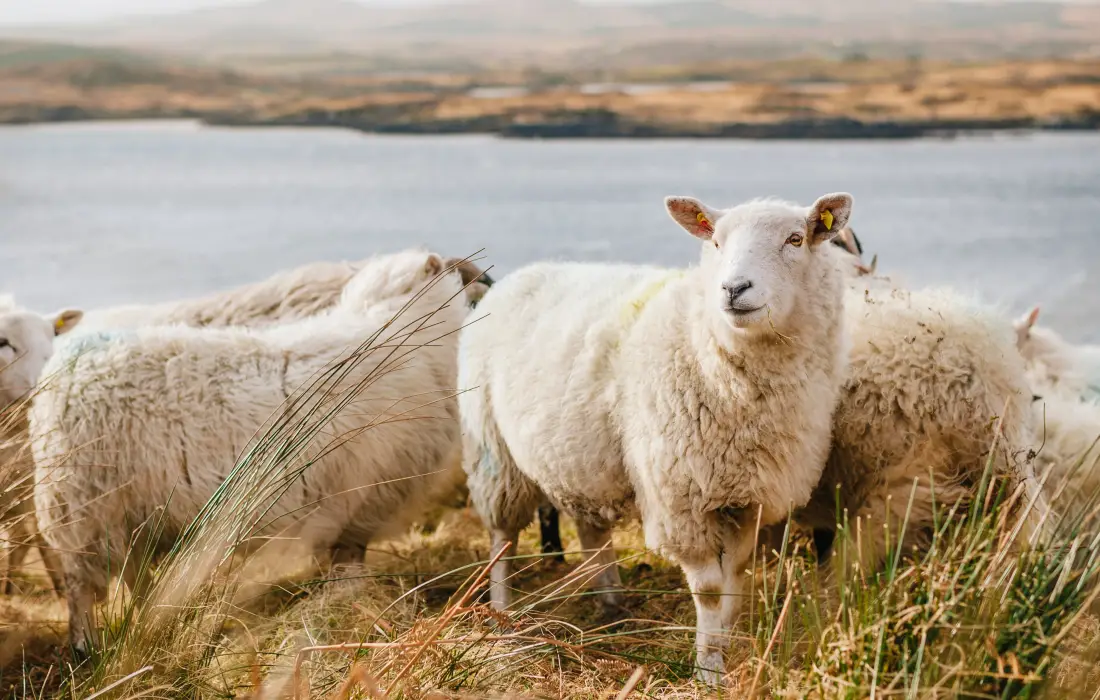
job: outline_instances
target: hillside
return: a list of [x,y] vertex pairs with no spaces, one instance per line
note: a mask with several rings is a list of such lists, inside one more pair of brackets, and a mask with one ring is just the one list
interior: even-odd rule
[[319,55],[342,52],[361,57],[385,58],[389,63],[410,68],[439,65],[458,56],[484,67],[517,60],[570,69],[596,60],[615,67],[727,58],[768,58],[809,53],[838,56],[855,51],[900,55],[915,52],[951,58],[1015,55],[1067,55],[1095,50],[1095,33],[1100,27],[1100,8],[1053,2],[949,2],[941,0],[908,0],[891,3],[857,0],[841,3],[818,0],[709,0],[601,5],[569,0],[463,0],[438,5],[370,6],[347,0],[261,0],[253,4],[209,8],[168,16],[142,16],[83,26],[7,28],[7,36],[125,47],[226,58],[265,55]]

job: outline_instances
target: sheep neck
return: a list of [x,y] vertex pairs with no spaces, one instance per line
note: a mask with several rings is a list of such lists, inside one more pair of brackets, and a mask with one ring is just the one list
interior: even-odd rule
[[713,386],[732,385],[767,392],[809,381],[832,382],[842,374],[844,361],[842,279],[834,270],[824,270],[813,294],[802,294],[783,327],[759,332],[732,335],[724,319],[705,307],[704,296],[696,293],[692,315],[704,322],[687,325],[700,373]]

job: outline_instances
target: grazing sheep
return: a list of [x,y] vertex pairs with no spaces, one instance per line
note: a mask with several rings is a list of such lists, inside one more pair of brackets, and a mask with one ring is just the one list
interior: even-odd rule
[[[149,305],[128,305],[87,312],[81,328],[82,333],[176,323],[196,327],[223,327],[236,326],[257,328],[311,317],[336,305],[347,282],[374,259],[353,262],[316,262],[276,274],[265,280],[195,299]],[[467,290],[467,299],[475,304],[492,283],[491,279],[469,260],[451,259],[445,261],[445,267],[457,266]]]
[[[996,465],[1000,473],[1020,476],[1026,481],[1029,497],[1038,497],[1038,486],[1026,453],[1034,444],[1029,391],[1009,323],[998,314],[948,290],[908,291],[861,285],[857,277],[845,295],[845,311],[852,340],[848,376],[834,419],[833,445],[821,482],[809,504],[794,515],[797,521],[821,531],[835,528],[837,496],[852,522],[862,517],[866,563],[881,564],[893,545],[880,535],[886,517],[895,536],[906,515],[915,481],[919,480],[909,514],[906,544],[927,545],[935,522],[933,507],[946,508],[969,499],[988,462],[999,416],[1004,437],[996,443]],[[820,531],[814,539],[823,542]]]
[[[700,265],[685,272],[645,267],[583,264],[537,264],[518,271],[493,286],[478,308],[491,316],[464,329],[460,343],[460,403],[464,432],[464,461],[473,502],[491,531],[494,555],[515,539],[545,497],[575,520],[583,547],[599,552],[601,599],[618,606],[620,583],[610,542],[610,526],[625,515],[640,514],[647,543],[682,566],[696,603],[699,676],[715,684],[723,672],[722,652],[740,605],[742,572],[751,552],[758,512],[766,525],[786,518],[790,507],[804,504],[818,480],[827,455],[832,413],[843,378],[845,352],[841,304],[844,276],[828,242],[848,221],[852,200],[848,194],[832,194],[806,208],[772,200],[755,201],[726,210],[714,210],[691,198],[671,197],[665,203],[674,220],[703,242]],[[502,559],[491,571],[491,599],[498,609],[508,606],[510,562]]]
[[1036,398],[1033,405],[1041,443],[1037,458],[1037,471],[1044,476],[1045,490],[1056,505],[1059,515],[1073,522],[1095,509],[1100,493],[1100,405],[1056,392]]
[[1073,345],[1052,329],[1035,325],[1039,315],[1039,306],[1014,322],[1017,346],[1027,365],[1028,378],[1035,392],[1041,394],[1056,392],[1071,397],[1100,402],[1100,346],[1088,345]]
[[[29,419],[35,464],[35,505],[47,539],[60,552],[68,596],[72,642],[81,650],[89,639],[91,609],[107,588],[109,565],[127,562],[122,572],[130,584],[137,579],[136,563],[150,560],[169,546],[215,492],[262,427],[296,391],[333,363],[358,352],[326,395],[352,393],[351,403],[333,418],[325,433],[354,439],[310,447],[307,457],[318,461],[292,480],[283,496],[264,515],[264,523],[278,522],[282,537],[293,537],[320,552],[339,546],[362,553],[368,541],[400,531],[458,466],[459,432],[455,391],[457,331],[467,314],[458,273],[445,273],[441,257],[420,250],[369,260],[346,287],[340,302],[331,311],[308,319],[259,331],[168,326],[78,336],[62,346],[46,368],[56,376],[35,401]],[[389,371],[378,371],[367,387],[356,393],[371,374],[394,359],[408,355]],[[157,542],[142,530],[155,522],[161,527]],[[325,399],[307,394],[302,412]],[[382,334],[369,350],[360,346],[377,332]]]
[[10,574],[21,565],[31,546],[37,546],[55,588],[61,592],[60,569],[53,552],[46,547],[35,520],[31,489],[33,467],[27,443],[27,404],[35,388],[43,367],[52,355],[55,337],[70,331],[81,321],[81,311],[68,310],[46,317],[20,309],[8,297],[0,298],[0,422],[0,580],[4,580],[4,592],[10,594],[14,591]]
[[[1019,354],[1013,351],[1011,326],[998,313],[948,290],[905,291],[890,279],[867,274],[857,266],[845,296],[847,324],[852,336],[849,376],[836,413],[832,449],[822,480],[808,506],[795,513],[797,522],[813,528],[819,556],[824,558],[831,546],[836,525],[837,496],[852,522],[861,517],[866,564],[880,564],[895,544],[878,535],[887,516],[895,536],[913,497],[905,544],[926,545],[934,524],[933,506],[946,509],[969,498],[986,465],[995,440],[996,417],[1001,419],[1003,435],[997,442],[996,465],[1000,471],[1021,479],[1040,516],[1047,508],[1027,450],[1037,446],[1029,391]],[[768,534],[773,540],[782,534],[775,529]]]

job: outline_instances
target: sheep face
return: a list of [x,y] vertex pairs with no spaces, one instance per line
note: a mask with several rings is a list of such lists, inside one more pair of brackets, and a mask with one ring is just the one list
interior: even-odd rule
[[831,252],[821,246],[836,237],[846,225],[851,211],[852,197],[840,192],[821,197],[809,209],[774,200],[757,200],[725,210],[713,209],[691,197],[670,197],[665,202],[671,217],[691,234],[704,241],[701,264],[705,279],[706,309],[718,315],[734,333],[765,331],[784,328],[802,298],[816,293],[815,285],[821,278],[820,267],[836,263],[828,261]]
[[68,332],[79,322],[83,315],[81,311],[67,310],[53,316],[46,317],[26,311],[7,311],[0,313],[0,406],[5,406],[22,400],[34,389],[43,368],[53,353],[53,339],[58,335]]

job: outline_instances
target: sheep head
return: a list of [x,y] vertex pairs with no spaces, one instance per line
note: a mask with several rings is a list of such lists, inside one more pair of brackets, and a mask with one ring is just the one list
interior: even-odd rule
[[828,261],[831,252],[821,247],[838,235],[847,224],[852,209],[852,197],[845,193],[824,195],[808,208],[774,200],[756,200],[725,210],[714,209],[691,197],[668,197],[665,205],[672,218],[691,234],[704,242],[700,268],[705,278],[706,308],[717,313],[734,333],[783,329],[803,298],[816,292],[825,269],[836,265]]
[[22,400],[32,392],[46,363],[53,354],[53,341],[56,336],[69,332],[77,325],[83,316],[82,311],[66,310],[46,317],[29,311],[8,309],[0,312],[0,408]]

